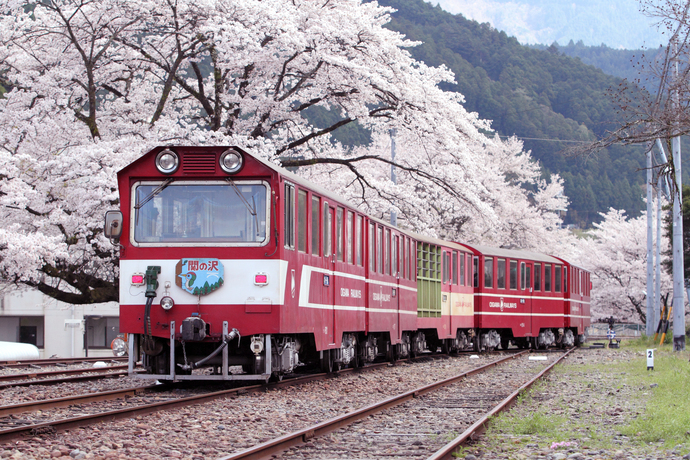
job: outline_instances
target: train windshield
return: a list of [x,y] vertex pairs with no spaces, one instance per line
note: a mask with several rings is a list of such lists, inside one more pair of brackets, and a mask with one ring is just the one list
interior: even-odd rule
[[165,182],[140,182],[133,187],[133,234],[135,243],[157,245],[219,245],[260,246],[267,243],[267,228],[269,217],[268,187],[265,183],[256,181],[198,182],[183,181],[175,182],[169,180]]

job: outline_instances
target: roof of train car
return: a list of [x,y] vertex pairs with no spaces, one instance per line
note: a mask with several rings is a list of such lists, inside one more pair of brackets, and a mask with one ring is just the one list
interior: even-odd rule
[[516,259],[525,259],[539,262],[556,263],[561,263],[562,261],[555,257],[545,254],[531,251],[491,247],[480,245],[460,243],[460,245],[476,251],[486,256],[492,256]]
[[465,251],[467,252],[469,249],[460,244],[427,236],[415,233],[410,231],[404,230],[399,230],[403,233],[418,241],[426,242],[432,244],[448,247],[454,249]]

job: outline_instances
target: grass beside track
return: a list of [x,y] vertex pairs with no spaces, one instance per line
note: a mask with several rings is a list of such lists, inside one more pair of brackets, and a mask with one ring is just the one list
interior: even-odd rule
[[[671,345],[654,345],[650,339],[642,339],[621,342],[621,350],[605,350],[601,355],[609,357],[598,364],[582,364],[571,360],[557,367],[547,381],[542,381],[521,397],[515,408],[493,419],[481,442],[484,450],[499,452],[506,458],[523,458],[517,452],[528,443],[543,450],[552,449],[599,450],[616,451],[631,448],[645,452],[658,452],[672,450],[681,456],[690,452],[690,365],[687,352],[673,352]],[[647,370],[646,349],[655,349],[653,372]],[[476,445],[456,455],[461,458],[472,452]],[[616,359],[616,353],[626,352],[626,359]],[[596,350],[584,350],[579,353],[600,353]]]

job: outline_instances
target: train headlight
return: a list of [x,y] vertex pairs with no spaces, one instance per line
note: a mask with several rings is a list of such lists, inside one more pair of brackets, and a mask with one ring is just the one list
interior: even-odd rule
[[169,149],[165,149],[158,153],[155,161],[157,169],[164,174],[172,174],[178,169],[179,165],[179,158],[176,153]]
[[234,174],[238,172],[241,168],[243,164],[243,160],[241,154],[237,151],[233,149],[228,149],[221,154],[219,163],[222,170],[229,174]]
[[127,352],[127,343],[124,339],[120,337],[116,337],[111,343],[111,348],[114,356],[119,357],[124,356]]
[[160,304],[163,309],[167,311],[171,309],[174,305],[174,302],[172,298],[168,296],[165,296],[161,298]]

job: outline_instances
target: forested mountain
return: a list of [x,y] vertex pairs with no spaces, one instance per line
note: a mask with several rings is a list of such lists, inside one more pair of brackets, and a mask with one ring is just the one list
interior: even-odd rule
[[481,118],[493,120],[493,127],[502,135],[516,135],[524,140],[525,146],[542,164],[545,171],[559,174],[565,179],[565,192],[572,202],[566,222],[587,226],[598,219],[598,213],[613,208],[626,210],[629,215],[636,217],[643,208],[644,182],[644,153],[641,147],[614,146],[592,157],[565,157],[560,151],[579,142],[591,141],[616,125],[616,109],[607,90],[617,87],[621,80],[577,59],[565,55],[555,46],[540,50],[521,45],[517,40],[490,26],[448,13],[421,0],[379,0],[380,4],[396,8],[390,27],[423,44],[409,49],[415,58],[433,66],[446,65],[455,73],[457,84],[448,86],[444,89],[460,92],[466,97],[466,109],[477,112]]
[[625,78],[632,81],[640,77],[638,71],[640,66],[636,67],[632,64],[638,62],[641,56],[650,51],[639,49],[634,50],[622,49],[615,49],[603,44],[598,46],[587,46],[581,40],[576,43],[571,39],[567,45],[562,45],[556,42],[551,45],[529,45],[530,47],[541,50],[547,50],[551,46],[555,46],[558,52],[579,59],[585,64],[594,66],[600,69],[609,75]]

